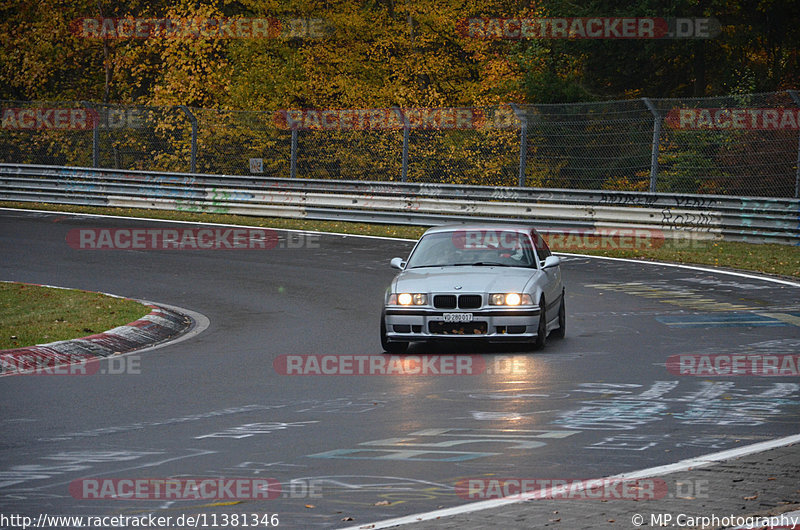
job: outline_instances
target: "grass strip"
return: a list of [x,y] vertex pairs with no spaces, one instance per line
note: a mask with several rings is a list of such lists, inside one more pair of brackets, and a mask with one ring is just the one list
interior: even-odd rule
[[0,282],[0,349],[18,348],[57,341],[78,338],[102,332],[139,319],[150,312],[150,308],[138,302],[88,291],[54,288],[20,283]]

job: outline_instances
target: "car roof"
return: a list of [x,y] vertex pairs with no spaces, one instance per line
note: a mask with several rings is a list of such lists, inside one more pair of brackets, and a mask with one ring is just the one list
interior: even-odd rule
[[472,231],[494,231],[492,230],[503,231],[529,232],[536,229],[533,226],[524,224],[516,223],[488,222],[486,223],[456,223],[437,226],[427,230],[425,234],[459,231],[465,230]]

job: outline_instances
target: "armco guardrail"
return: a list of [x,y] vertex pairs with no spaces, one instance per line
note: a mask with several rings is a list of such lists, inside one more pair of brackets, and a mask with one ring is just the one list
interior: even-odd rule
[[247,215],[404,224],[431,225],[452,221],[485,220],[526,220],[544,228],[576,228],[591,229],[642,228],[659,230],[671,238],[719,239],[800,245],[800,200],[791,199],[625,192],[598,190],[574,190],[411,183],[316,180],[222,175],[208,175],[11,164],[0,164],[0,200],[223,213]]

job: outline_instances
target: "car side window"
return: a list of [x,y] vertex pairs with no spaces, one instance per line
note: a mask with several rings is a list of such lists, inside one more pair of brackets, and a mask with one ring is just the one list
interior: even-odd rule
[[531,235],[535,248],[538,259],[542,262],[552,254],[546,242],[542,236],[536,232],[532,230]]

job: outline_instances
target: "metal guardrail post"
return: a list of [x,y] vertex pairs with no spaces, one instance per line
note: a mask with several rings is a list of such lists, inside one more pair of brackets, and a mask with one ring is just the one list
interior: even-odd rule
[[[795,196],[794,194],[794,198],[800,198],[800,135],[798,138],[798,153],[796,167]],[[800,98],[796,90],[789,90],[787,91],[796,105],[800,108]]]
[[290,178],[296,178],[297,174],[297,161],[298,139],[298,129],[293,127],[291,131],[290,173]]
[[81,101],[81,104],[95,112],[95,119],[93,125],[92,155],[92,167],[99,168],[99,131],[100,119],[99,112],[93,104],[87,101]]
[[400,114],[403,121],[403,140],[402,151],[401,174],[401,182],[407,182],[408,166],[408,157],[409,145],[410,125],[408,119],[404,112],[398,107],[394,109]]
[[658,158],[659,152],[662,118],[660,114],[649,98],[645,97],[644,96],[643,101],[654,117],[653,136],[652,142],[651,157],[650,186],[649,191],[655,194],[656,190],[659,166]]
[[526,167],[527,145],[527,129],[528,125],[527,120],[527,114],[520,109],[516,104],[511,103],[510,105],[513,111],[520,123],[520,155],[518,181],[518,187],[524,187],[526,183]]
[[197,140],[197,133],[198,131],[196,118],[186,105],[178,105],[177,107],[181,109],[190,121],[192,129],[191,136],[190,173],[196,173]]

